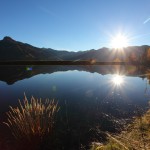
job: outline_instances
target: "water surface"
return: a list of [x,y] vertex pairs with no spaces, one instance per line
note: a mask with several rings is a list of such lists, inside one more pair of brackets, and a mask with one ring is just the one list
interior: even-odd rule
[[66,145],[73,145],[78,147],[82,144],[87,144],[89,141],[102,139],[101,138],[100,134],[96,134],[98,130],[103,131],[117,132],[122,128],[125,123],[133,117],[143,113],[148,108],[149,92],[149,69],[141,66],[0,66],[0,81],[0,112],[1,122],[5,120],[6,118],[5,112],[9,110],[9,105],[16,107],[18,104],[18,99],[23,99],[25,93],[29,99],[32,95],[43,99],[48,98],[57,100],[59,104],[60,108],[57,119],[58,124],[57,125],[58,130],[64,130],[63,137],[60,144],[70,143]]

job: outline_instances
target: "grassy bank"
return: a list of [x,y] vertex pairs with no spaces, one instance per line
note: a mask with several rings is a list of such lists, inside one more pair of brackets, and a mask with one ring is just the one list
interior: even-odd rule
[[106,143],[99,143],[93,142],[92,145],[91,150],[150,150],[150,108],[143,116],[137,117],[134,119],[133,123],[132,123],[126,127],[126,129],[119,134],[117,135],[111,135],[108,133],[106,133],[108,140]]

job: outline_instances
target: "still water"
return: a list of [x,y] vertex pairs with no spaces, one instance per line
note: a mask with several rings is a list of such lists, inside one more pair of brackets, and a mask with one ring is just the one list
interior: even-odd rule
[[148,103],[150,95],[149,76],[149,69],[142,66],[0,66],[0,120],[1,122],[5,121],[6,117],[5,113],[9,110],[10,105],[15,107],[18,106],[18,99],[23,100],[25,93],[28,98],[32,96],[43,99],[48,98],[57,100],[60,107],[60,110],[57,117],[59,130],[64,130],[65,132],[62,139],[60,140],[62,145],[67,142],[67,145],[73,145],[78,147],[82,144],[86,144],[91,141],[103,139],[97,132],[98,130],[102,131],[117,132],[133,117],[143,113],[148,107]]

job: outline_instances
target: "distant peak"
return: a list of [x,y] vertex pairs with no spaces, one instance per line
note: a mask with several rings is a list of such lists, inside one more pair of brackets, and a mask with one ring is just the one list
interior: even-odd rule
[[11,38],[11,37],[8,36],[6,36],[2,39],[5,41],[12,41],[10,42],[14,41],[12,42],[16,41]]

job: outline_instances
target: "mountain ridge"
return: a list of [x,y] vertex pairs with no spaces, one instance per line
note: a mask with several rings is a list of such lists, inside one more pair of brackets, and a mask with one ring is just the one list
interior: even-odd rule
[[84,51],[74,52],[64,50],[62,51],[57,50],[50,48],[40,48],[33,46],[29,44],[14,40],[14,39],[8,36],[7,36],[0,40],[0,61],[13,61],[20,60],[25,61],[23,60],[29,61],[38,60],[43,61],[41,60],[48,61],[89,61],[89,60],[101,62],[115,62],[119,61],[128,62],[134,62],[138,61],[143,62],[149,62],[150,60],[150,46],[146,45],[138,46],[130,46],[123,49],[124,50],[111,49],[104,47],[96,50],[94,49]]

